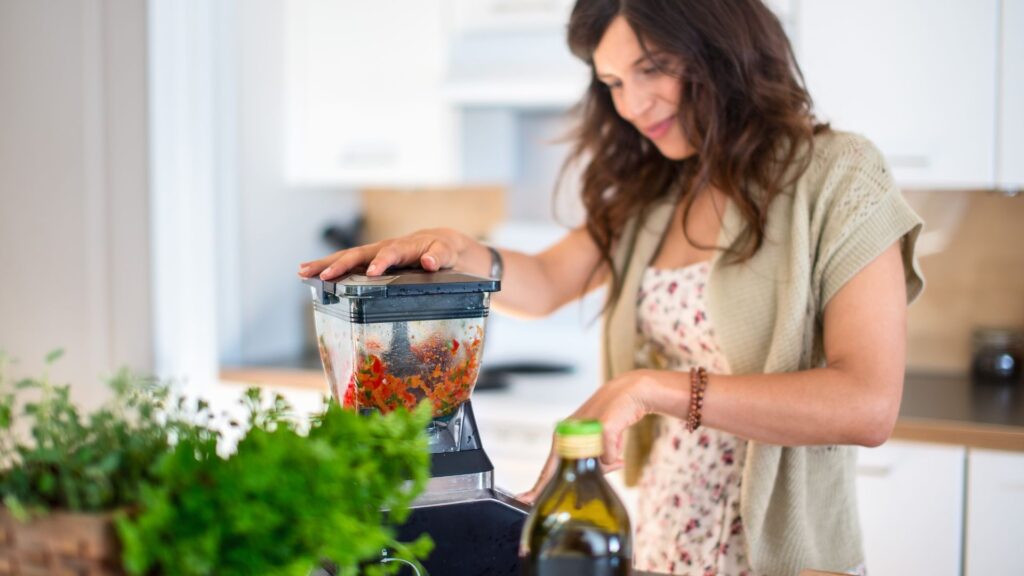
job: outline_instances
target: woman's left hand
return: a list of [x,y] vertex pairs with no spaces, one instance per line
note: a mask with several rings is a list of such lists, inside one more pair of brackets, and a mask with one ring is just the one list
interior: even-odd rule
[[650,398],[657,385],[658,371],[652,370],[635,370],[625,373],[603,385],[569,417],[573,419],[597,419],[603,424],[604,448],[601,463],[606,470],[619,468],[622,464],[624,445],[623,440],[626,429],[652,412]]
[[[658,372],[651,370],[635,370],[626,373],[602,386],[568,418],[575,419],[595,419],[602,422],[604,437],[604,451],[600,462],[605,473],[613,471],[623,466],[623,436],[626,429],[651,412],[650,396],[656,385]],[[556,471],[557,458],[552,445],[552,451],[534,487],[516,497],[523,501],[532,504]]]

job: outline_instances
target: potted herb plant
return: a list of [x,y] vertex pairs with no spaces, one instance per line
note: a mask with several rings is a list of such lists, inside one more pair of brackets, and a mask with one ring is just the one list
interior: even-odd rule
[[[427,481],[429,462],[423,430],[430,417],[430,407],[366,418],[329,402],[321,413],[306,421],[291,417],[289,405],[279,395],[266,401],[257,389],[249,389],[242,398],[245,417],[241,422],[220,418],[203,401],[189,401],[160,382],[122,371],[110,380],[113,400],[86,416],[70,401],[69,386],[55,384],[47,377],[10,380],[8,359],[0,357],[0,575],[70,573],[96,575],[133,574],[246,576],[258,574],[307,576],[319,562],[329,558],[336,574],[385,573],[388,567],[371,563],[385,547],[414,565],[430,551],[430,538],[422,537],[414,543],[398,543],[386,521],[401,522]],[[224,429],[239,430],[237,446],[225,448]]]

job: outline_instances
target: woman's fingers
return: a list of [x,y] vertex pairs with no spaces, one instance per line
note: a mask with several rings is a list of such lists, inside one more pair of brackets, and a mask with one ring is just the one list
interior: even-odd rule
[[420,233],[392,242],[381,248],[368,266],[367,274],[371,276],[382,274],[390,267],[417,264],[425,270],[433,272],[442,269],[454,266],[458,258],[458,253],[448,238],[440,237],[434,230]]
[[622,443],[624,437],[622,431],[617,430],[607,425],[604,431],[604,449],[600,461],[604,469],[613,469],[623,466],[622,458],[624,450]]
[[307,278],[319,276],[326,281],[341,275],[351,269],[364,264],[377,250],[378,243],[344,250],[336,252],[324,258],[307,262],[300,264],[298,275]]
[[367,276],[378,276],[384,274],[388,268],[410,264],[417,262],[422,251],[418,249],[415,241],[410,239],[391,242],[384,246],[370,259],[367,269]]
[[331,262],[340,255],[344,251],[340,251],[321,259],[301,263],[298,272],[300,277],[308,278],[321,274],[324,270],[330,266]]
[[[555,450],[553,441],[549,456],[536,483],[531,489],[516,496],[518,500],[531,505],[535,503],[540,494],[555,474],[558,466],[559,459]],[[599,460],[602,472],[606,474],[613,472],[623,467],[623,463],[621,446],[616,450],[610,451],[606,448],[604,455]],[[621,444],[621,433],[617,435],[620,440],[612,440],[606,435],[606,443],[614,442]]]
[[423,269],[432,272],[437,271],[443,268],[450,268],[456,263],[457,257],[457,252],[447,242],[434,240],[429,245],[420,258],[420,264]]
[[552,447],[547,460],[535,485],[529,490],[516,496],[517,499],[531,505],[534,503],[554,475],[558,464],[558,458],[554,448],[554,443],[552,443]]
[[418,265],[429,272],[452,267],[456,264],[459,254],[457,235],[446,229],[433,229],[422,231],[399,238],[340,251],[321,259],[302,263],[299,268],[299,276],[306,278],[317,276],[324,280],[334,279],[357,267],[367,265],[367,276],[378,276],[383,274],[390,268],[398,266]]
[[379,249],[380,243],[376,243],[369,245],[353,248],[336,253],[332,258],[328,266],[323,269],[319,275],[322,280],[330,280],[338,277],[357,267],[366,264]]
[[527,504],[532,505],[534,504],[549,481],[550,481],[551,475],[542,473],[542,474],[532,488],[527,491],[517,495],[515,498]]
[[620,459],[614,463],[608,464],[604,464],[602,461],[601,466],[602,472],[605,474],[611,473],[622,469],[624,465],[624,460]]

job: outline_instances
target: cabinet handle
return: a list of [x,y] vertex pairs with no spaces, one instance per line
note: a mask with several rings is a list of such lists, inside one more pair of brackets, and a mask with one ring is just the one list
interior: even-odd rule
[[893,167],[923,169],[929,168],[931,163],[930,159],[927,155],[911,154],[890,154],[885,156],[889,164]]
[[339,165],[351,167],[379,167],[396,164],[398,158],[398,154],[394,147],[386,144],[369,143],[362,146],[355,146],[344,149],[338,156]]
[[559,8],[558,3],[552,0],[497,0],[492,3],[491,10],[495,15],[509,15],[539,13],[551,13]]
[[857,466],[856,471],[857,475],[869,477],[887,477],[891,475],[892,470],[892,466],[882,466],[863,465]]

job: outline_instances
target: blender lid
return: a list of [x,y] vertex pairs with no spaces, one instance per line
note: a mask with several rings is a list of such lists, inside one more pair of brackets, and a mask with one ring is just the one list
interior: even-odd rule
[[453,271],[431,272],[408,269],[395,270],[381,277],[366,277],[363,269],[358,269],[335,281],[324,281],[317,278],[304,279],[305,283],[313,287],[314,310],[357,323],[399,322],[403,321],[470,318],[479,318],[488,316],[490,292],[500,291],[500,281]]
[[326,294],[342,298],[382,298],[429,295],[478,293],[500,291],[500,281],[455,271],[428,272],[420,269],[405,269],[391,270],[382,276],[372,277],[365,276],[365,269],[359,268],[337,280],[325,281],[314,277],[303,281]]

